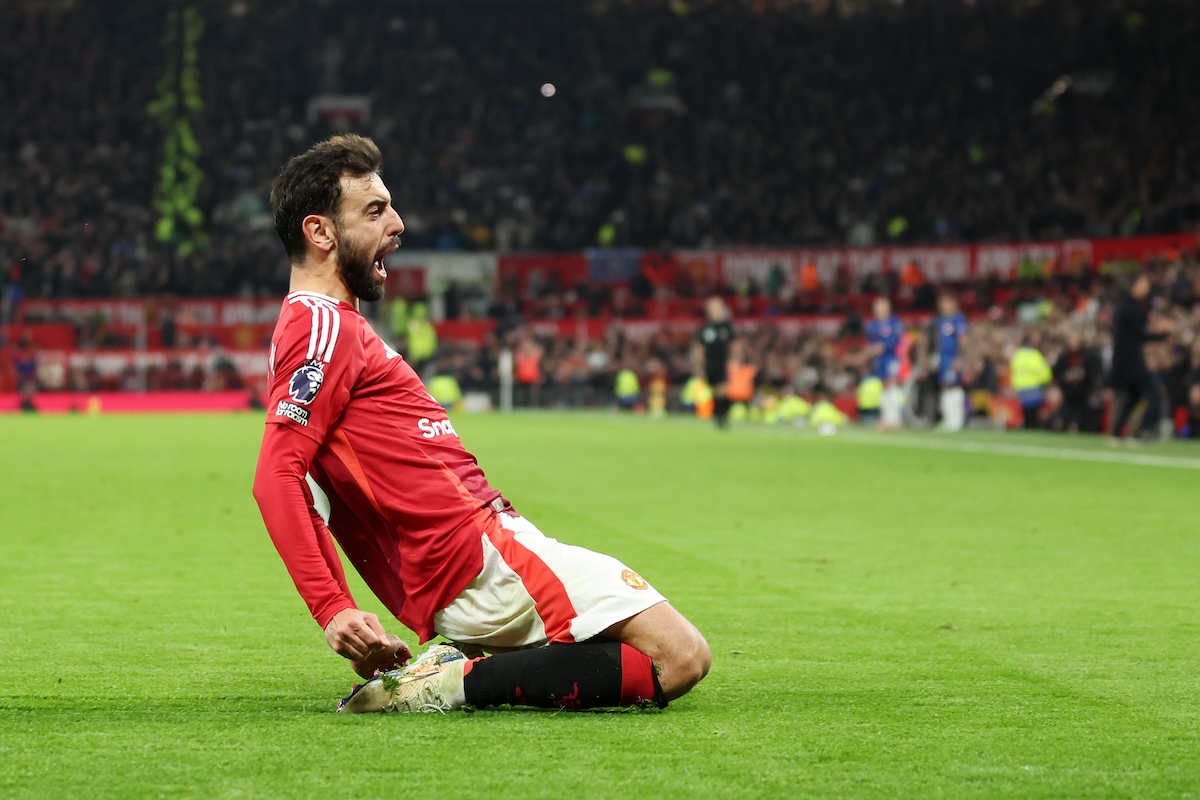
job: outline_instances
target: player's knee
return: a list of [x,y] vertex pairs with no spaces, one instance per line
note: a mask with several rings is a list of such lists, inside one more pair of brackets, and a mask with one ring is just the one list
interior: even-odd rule
[[689,690],[699,683],[708,673],[711,667],[712,656],[710,648],[705,639],[697,632],[683,656],[681,666],[680,685],[681,694]]
[[688,692],[707,675],[711,667],[712,655],[710,647],[702,635],[694,630],[692,635],[672,648],[670,657],[660,677],[664,696],[669,700],[677,698]]

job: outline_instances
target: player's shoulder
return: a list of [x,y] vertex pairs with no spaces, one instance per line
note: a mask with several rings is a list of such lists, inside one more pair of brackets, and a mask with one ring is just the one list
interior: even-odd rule
[[315,360],[327,363],[332,362],[338,352],[354,348],[356,342],[361,342],[361,327],[364,323],[361,314],[350,305],[328,296],[312,292],[296,291],[285,296],[279,324],[276,328],[273,343],[277,349],[303,350],[299,355],[306,361]]

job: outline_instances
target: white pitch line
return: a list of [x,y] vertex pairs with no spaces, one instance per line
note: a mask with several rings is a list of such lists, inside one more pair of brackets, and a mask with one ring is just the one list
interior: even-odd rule
[[[876,435],[840,433],[834,438],[856,444],[886,446],[956,452],[978,453],[1076,461],[1087,461],[1131,465],[1200,470],[1200,458],[1177,458],[1151,454],[1098,451],[1016,444],[955,441],[948,438],[913,438],[909,436],[881,433]],[[948,437],[955,434],[943,434]]]

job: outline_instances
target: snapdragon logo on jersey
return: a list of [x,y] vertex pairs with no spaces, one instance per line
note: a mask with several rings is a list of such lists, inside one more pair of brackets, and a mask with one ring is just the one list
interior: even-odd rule
[[324,377],[322,363],[316,359],[307,361],[292,374],[289,383],[289,394],[294,402],[280,401],[277,407],[276,415],[288,418],[303,426],[308,426],[310,412],[302,406],[307,406],[315,399],[323,383]]
[[449,435],[457,436],[456,432],[449,420],[433,421],[427,418],[421,418],[418,422],[418,427],[422,432],[422,438],[431,439],[438,436]]

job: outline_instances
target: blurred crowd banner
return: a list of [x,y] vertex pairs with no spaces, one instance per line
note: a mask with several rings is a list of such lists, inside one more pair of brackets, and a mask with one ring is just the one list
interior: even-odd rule
[[[452,284],[483,296],[535,298],[577,287],[628,287],[635,279],[658,290],[698,297],[720,287],[738,291],[753,283],[760,293],[782,290],[800,293],[878,274],[900,274],[915,264],[927,280],[952,283],[992,277],[1002,281],[1017,280],[1030,265],[1049,273],[1120,270],[1137,263],[1195,253],[1200,243],[1197,233],[1167,236],[965,245],[852,248],[731,248],[708,250],[652,250],[617,248],[562,254],[449,253],[399,250],[387,258],[389,293],[391,297],[427,297],[440,334],[447,339],[481,341],[495,326],[493,319],[443,320],[443,295]],[[156,365],[171,355],[191,361],[215,350],[229,351],[231,359],[260,358],[269,345],[282,297],[202,299],[24,299],[5,332],[10,343],[25,338],[43,351],[42,364],[59,364],[68,372],[74,359],[99,364],[102,372],[119,371],[138,359],[137,368]],[[546,319],[529,321],[536,334],[594,339],[603,337],[611,319]],[[622,321],[628,336],[643,337],[673,326],[683,331],[695,326],[694,315],[665,311]],[[775,319],[778,325],[837,327],[839,316]],[[671,308],[651,302],[647,308]]]
[[[609,286],[627,284],[641,273],[653,286],[689,284],[701,290],[723,286],[734,288],[749,280],[763,286],[776,272],[788,287],[802,288],[801,274],[806,267],[814,266],[820,283],[829,284],[843,272],[856,281],[873,274],[899,271],[915,263],[929,280],[941,282],[965,281],[994,275],[1002,280],[1017,279],[1022,262],[1055,263],[1059,269],[1104,271],[1116,264],[1195,253],[1200,245],[1200,234],[1034,242],[859,248],[730,248],[711,250],[645,250],[633,248],[600,249],[564,254],[449,253],[399,250],[387,258],[389,295],[410,296],[442,293],[451,282],[497,292],[509,287],[528,294],[586,283]],[[73,300],[29,298],[18,308],[16,323],[82,323],[102,319],[110,325],[170,324],[183,331],[190,326],[249,328],[273,324],[278,315],[281,298],[231,299],[131,299]]]
[[[736,287],[749,280],[763,286],[776,272],[789,287],[802,288],[802,271],[812,264],[821,283],[830,284],[843,272],[856,282],[871,274],[901,271],[907,265],[915,263],[929,280],[954,282],[994,276],[1002,280],[1015,279],[1023,263],[1053,263],[1060,269],[1105,271],[1119,262],[1138,262],[1196,251],[1199,242],[1196,233],[1168,236],[963,245],[905,246],[865,248],[732,248],[697,251],[682,250],[672,251],[627,249],[591,250],[580,254],[506,255],[495,258],[496,278],[501,286],[511,285],[522,291],[535,293],[546,287],[572,286],[582,281],[605,285],[629,282],[640,272],[654,285],[689,284],[701,290],[721,286]],[[432,253],[423,259],[407,256],[406,265],[422,264],[428,276],[441,274],[438,261],[447,257]],[[430,285],[427,277],[420,285]]]
[[159,298],[136,300],[113,299],[76,300],[30,298],[23,301],[17,309],[8,337],[12,342],[28,335],[39,347],[60,349],[72,347],[93,348],[135,347],[147,349],[188,347],[200,343],[238,350],[260,348],[268,345],[281,305],[281,298],[259,299],[181,299]]
[[[253,410],[249,392],[243,391],[219,391],[105,392],[49,392],[40,392],[37,397],[37,407],[40,413],[159,413],[163,412],[186,413],[246,411]],[[0,414],[20,411],[20,397],[15,393],[0,393]]]
[[163,385],[189,387],[209,391],[244,382],[257,390],[263,388],[268,364],[268,349],[228,350],[206,347],[183,349],[45,349],[38,352],[37,373],[39,385],[48,390],[62,390],[94,382],[91,375],[101,378],[102,385],[118,386],[124,391],[138,391]]

